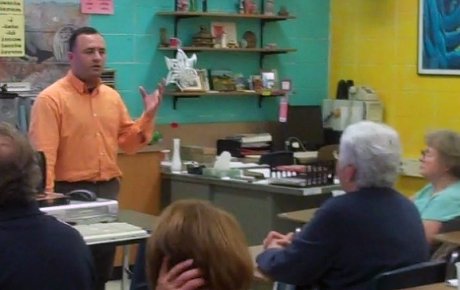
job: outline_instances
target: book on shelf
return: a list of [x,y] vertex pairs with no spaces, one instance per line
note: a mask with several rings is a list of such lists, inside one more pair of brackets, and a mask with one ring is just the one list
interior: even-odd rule
[[227,139],[237,140],[244,144],[247,143],[254,143],[271,142],[272,138],[271,134],[267,133],[257,133],[253,134],[239,134],[227,137]]
[[253,156],[255,155],[260,156],[264,154],[270,153],[272,151],[269,149],[256,149],[250,148],[252,149],[246,148],[241,148],[240,151],[240,153],[243,157],[248,156]]

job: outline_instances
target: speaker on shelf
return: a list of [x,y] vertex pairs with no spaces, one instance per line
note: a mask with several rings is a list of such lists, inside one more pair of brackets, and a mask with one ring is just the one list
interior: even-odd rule
[[19,99],[17,94],[13,93],[9,93],[1,92],[0,95],[0,122],[7,122],[16,126],[16,128],[19,124]]

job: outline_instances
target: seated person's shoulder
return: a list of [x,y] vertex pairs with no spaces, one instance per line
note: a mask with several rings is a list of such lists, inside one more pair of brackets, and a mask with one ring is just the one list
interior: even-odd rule
[[78,231],[70,225],[51,216],[46,216],[45,214],[44,218],[47,220],[45,222],[48,228],[53,231],[54,235],[57,237],[63,238],[76,241],[79,243],[84,243],[83,239]]

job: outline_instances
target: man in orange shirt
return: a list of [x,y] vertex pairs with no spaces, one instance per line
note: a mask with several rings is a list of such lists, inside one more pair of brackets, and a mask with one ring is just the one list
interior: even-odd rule
[[[90,27],[83,27],[74,31],[69,41],[69,52],[70,70],[66,75],[42,91],[36,99],[32,109],[29,136],[36,149],[44,152],[47,160],[47,180],[46,191],[65,193],[75,189],[86,189],[95,192],[98,197],[116,199],[119,191],[119,179],[121,172],[117,164],[117,152],[119,147],[127,153],[134,153],[150,141],[154,126],[154,120],[161,101],[164,86],[161,82],[155,91],[149,94],[140,86],[144,107],[144,114],[136,121],[132,121],[120,95],[113,89],[101,83],[100,77],[106,61],[106,48],[104,39],[98,31]],[[110,278],[114,252],[112,246],[108,251],[101,249],[94,251],[98,280],[96,289],[104,289],[105,282]]]

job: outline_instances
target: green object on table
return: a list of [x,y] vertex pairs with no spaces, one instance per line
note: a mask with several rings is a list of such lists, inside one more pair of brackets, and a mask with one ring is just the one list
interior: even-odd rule
[[149,145],[151,145],[157,143],[163,139],[163,137],[161,133],[162,132],[156,131],[155,131],[152,136],[151,141],[150,140]]

